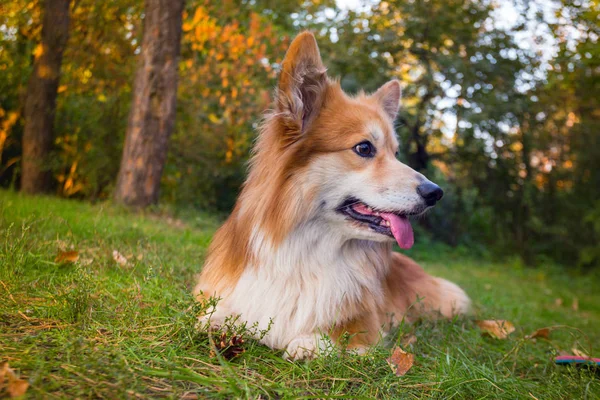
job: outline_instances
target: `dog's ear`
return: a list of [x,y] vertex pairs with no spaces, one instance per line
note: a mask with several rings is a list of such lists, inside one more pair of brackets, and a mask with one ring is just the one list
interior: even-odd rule
[[326,69],[323,65],[315,38],[310,32],[303,32],[294,39],[289,48],[284,59],[278,85],[276,105],[278,114],[285,130],[287,138],[294,141],[307,130],[311,123],[317,117],[323,102],[327,85]]
[[401,91],[400,82],[395,79],[388,82],[379,88],[372,96],[381,104],[385,111],[390,117],[393,121],[397,116],[399,109],[400,105]]

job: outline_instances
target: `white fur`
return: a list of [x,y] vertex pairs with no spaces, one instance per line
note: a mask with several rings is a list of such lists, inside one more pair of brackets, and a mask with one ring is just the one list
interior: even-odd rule
[[462,288],[450,281],[440,278],[436,278],[440,285],[440,292],[442,296],[440,304],[442,304],[441,314],[448,317],[459,314],[466,314],[470,312],[471,308],[471,300]]
[[[267,329],[272,319],[272,327],[261,342],[271,347],[284,349],[296,338],[327,333],[333,323],[339,322],[339,311],[344,301],[350,299],[359,300],[363,290],[368,290],[383,301],[381,283],[384,270],[365,275],[363,266],[370,263],[368,258],[377,257],[383,250],[380,244],[373,242],[367,243],[349,240],[343,235],[338,234],[325,224],[316,220],[312,220],[295,229],[276,250],[270,253],[264,250],[272,248],[258,231],[254,233],[253,249],[261,265],[248,266],[229,295],[219,303],[212,317],[215,324],[221,321],[231,312],[250,324],[257,323],[260,330]],[[373,266],[385,265],[381,262]]]

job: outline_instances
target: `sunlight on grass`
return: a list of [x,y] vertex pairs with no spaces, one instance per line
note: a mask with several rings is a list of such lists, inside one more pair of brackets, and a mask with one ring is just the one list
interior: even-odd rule
[[[600,296],[597,276],[574,276],[558,268],[528,269],[492,261],[442,254],[427,254],[428,247],[418,248],[413,257],[426,260],[427,271],[453,280],[465,288],[475,302],[475,315],[450,322],[423,322],[402,327],[363,357],[340,351],[309,362],[290,363],[281,359],[281,353],[259,345],[242,330],[235,332],[244,337],[243,353],[229,361],[214,352],[207,333],[197,329],[195,316],[201,306],[193,301],[190,291],[207,246],[219,222],[205,214],[185,214],[185,219],[164,212],[156,214],[133,214],[106,204],[91,205],[57,199],[24,197],[10,192],[0,192],[0,361],[7,361],[31,386],[28,391],[30,398],[95,397],[113,398],[148,397],[202,398],[206,397],[295,398],[479,398],[597,398],[600,388],[595,371],[555,366],[552,358],[561,351],[571,352],[573,348],[597,356],[599,351],[592,345],[600,343]],[[404,348],[415,356],[415,365],[404,377],[396,377],[386,362],[391,346],[412,334],[417,340]],[[517,328],[505,341],[482,336],[475,319],[509,319]],[[546,340],[524,338],[540,327],[559,325]],[[77,263],[55,262],[58,252],[67,250],[79,252]],[[112,258],[114,249],[128,259],[122,266]]]

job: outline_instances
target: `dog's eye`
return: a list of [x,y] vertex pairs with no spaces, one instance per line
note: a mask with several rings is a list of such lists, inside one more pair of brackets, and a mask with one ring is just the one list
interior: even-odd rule
[[374,157],[375,153],[375,149],[373,145],[368,141],[364,141],[356,145],[353,150],[357,154],[362,157],[369,158]]

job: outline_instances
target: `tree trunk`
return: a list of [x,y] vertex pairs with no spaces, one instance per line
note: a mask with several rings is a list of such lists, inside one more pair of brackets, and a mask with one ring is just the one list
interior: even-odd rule
[[53,127],[56,105],[56,99],[63,53],[68,39],[70,0],[45,0],[44,5],[44,14],[42,26],[41,42],[36,51],[33,70],[28,83],[24,114],[25,126],[24,124],[21,181],[21,191],[28,193],[38,193],[47,191],[50,186],[50,172],[48,164],[48,158],[53,141]]
[[182,15],[185,0],[146,0],[145,9],[144,31],[140,57],[134,84],[133,99],[129,116],[127,131],[115,194],[115,201],[134,207],[145,207],[158,201],[161,176],[166,159],[168,140],[174,128],[176,105],[178,62],[180,46]]

